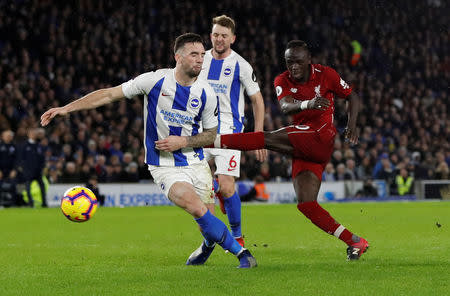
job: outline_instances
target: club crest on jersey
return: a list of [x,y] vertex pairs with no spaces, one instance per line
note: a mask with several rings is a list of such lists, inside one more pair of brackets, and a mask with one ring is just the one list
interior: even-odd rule
[[223,72],[225,76],[229,76],[232,72],[232,69],[230,67],[226,67],[224,70],[224,72]]
[[320,91],[321,85],[319,85],[314,88],[315,94],[315,98],[321,97]]
[[190,97],[189,100],[188,104],[191,108],[196,109],[200,108],[201,106],[201,102],[199,98],[195,97]]

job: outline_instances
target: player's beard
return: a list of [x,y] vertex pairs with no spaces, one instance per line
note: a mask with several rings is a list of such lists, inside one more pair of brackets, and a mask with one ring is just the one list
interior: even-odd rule
[[193,68],[186,72],[186,73],[190,78],[194,78],[199,76],[201,69],[200,70],[196,70]]
[[220,55],[226,52],[228,49],[226,46],[222,46],[224,47],[220,50],[219,51],[217,46],[215,46],[214,49],[215,52]]

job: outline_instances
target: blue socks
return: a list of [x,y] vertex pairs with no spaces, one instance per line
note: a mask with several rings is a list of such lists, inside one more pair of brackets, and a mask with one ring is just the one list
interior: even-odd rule
[[[231,231],[233,237],[237,238],[242,236],[241,223],[241,201],[239,196],[235,190],[233,195],[227,198],[223,197],[224,204],[227,214],[230,225]],[[217,193],[219,192],[219,185],[216,179],[214,177],[213,180],[214,192]]]
[[236,191],[235,191],[233,195],[231,197],[225,198],[224,196],[224,204],[227,214],[230,225],[231,231],[233,237],[237,238],[242,236],[241,225],[241,201]]
[[212,242],[216,242],[221,245],[223,249],[227,250],[236,255],[240,252],[242,248],[236,240],[232,236],[228,230],[225,224],[219,219],[210,213],[209,209],[205,215],[199,218],[195,219],[199,225],[202,231],[202,235],[203,235],[208,246]]

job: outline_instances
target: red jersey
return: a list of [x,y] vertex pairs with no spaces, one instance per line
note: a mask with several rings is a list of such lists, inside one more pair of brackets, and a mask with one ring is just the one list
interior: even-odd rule
[[312,127],[319,127],[327,123],[333,124],[334,104],[335,95],[341,98],[345,98],[351,93],[352,89],[339,75],[335,70],[329,67],[318,64],[311,64],[311,70],[309,80],[305,83],[301,83],[297,82],[290,77],[289,71],[286,71],[276,77],[274,81],[278,101],[287,96],[291,96],[295,99],[300,101],[309,100],[320,96],[328,99],[331,103],[330,107],[325,111],[315,110],[305,110],[293,115],[293,124],[298,125],[308,125]]

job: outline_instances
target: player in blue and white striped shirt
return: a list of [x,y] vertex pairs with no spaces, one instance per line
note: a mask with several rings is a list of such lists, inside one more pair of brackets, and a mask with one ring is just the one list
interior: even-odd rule
[[[210,36],[213,48],[206,52],[203,68],[200,77],[207,79],[217,95],[218,105],[218,134],[227,134],[244,132],[244,107],[245,101],[244,90],[249,97],[253,107],[255,131],[263,131],[264,119],[264,103],[256,77],[250,64],[230,47],[236,39],[234,20],[225,15],[213,18],[212,24],[212,31]],[[240,150],[205,149],[206,158],[214,158],[216,167],[215,174],[218,178],[218,184],[215,182],[215,190],[220,201],[222,213],[227,214],[233,236],[244,247],[244,241],[241,229],[241,203],[240,198],[235,190],[235,177],[240,177],[240,160],[241,154]],[[258,150],[256,155],[258,160],[264,161],[268,152],[264,150]]]
[[217,120],[215,113],[216,99],[213,91],[206,81],[198,78],[203,62],[205,52],[201,36],[187,32],[176,39],[174,48],[176,64],[175,69],[164,69],[143,74],[119,86],[98,90],[64,106],[50,109],[41,116],[41,125],[46,126],[56,115],[65,115],[73,111],[95,108],[125,98],[132,98],[138,95],[144,95],[144,118],[146,162],[155,181],[170,200],[193,216],[198,224],[206,241],[199,249],[190,256],[186,264],[191,265],[204,264],[216,243],[237,256],[240,262],[239,268],[250,268],[256,266],[256,261],[247,249],[243,248],[232,236],[225,225],[209,211],[215,207],[211,185],[211,172],[203,154],[202,146],[212,144],[216,136]]

